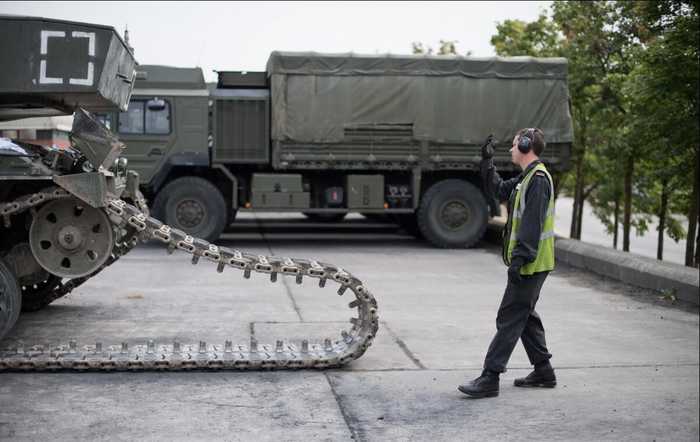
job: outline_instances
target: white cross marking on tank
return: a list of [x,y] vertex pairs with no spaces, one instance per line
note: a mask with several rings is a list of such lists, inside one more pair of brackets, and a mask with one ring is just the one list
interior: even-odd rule
[[[92,61],[88,61],[88,67],[87,78],[79,79],[69,78],[69,84],[90,86],[93,85],[94,77],[94,65]],[[89,40],[88,54],[91,58],[95,56],[95,33],[90,33],[77,31],[73,31],[71,35],[74,38],[88,38]]]
[[[55,31],[41,30],[41,55],[48,56],[48,38],[66,38],[66,33],[63,31]],[[86,78],[68,78],[69,84],[76,85],[92,86],[94,82],[94,65],[93,61],[88,61],[87,72]],[[96,36],[94,32],[88,32],[74,31],[70,34],[72,38],[88,38],[88,53],[89,57],[95,57]],[[63,78],[53,77],[47,77],[47,60],[40,60],[40,73],[39,84],[63,84]]]
[[58,37],[65,38],[65,31],[53,31],[41,30],[41,54],[46,56],[48,48],[48,38],[53,37]]
[[95,56],[95,33],[91,32],[90,33],[86,32],[74,31],[71,34],[73,38],[89,38],[89,43],[88,54],[91,58]]
[[[54,37],[55,38],[65,38],[65,32],[61,31],[53,31],[41,30],[41,55],[47,55],[48,47],[48,38]],[[46,60],[40,60],[40,75],[39,84],[63,84],[63,79],[55,77],[46,77]]]

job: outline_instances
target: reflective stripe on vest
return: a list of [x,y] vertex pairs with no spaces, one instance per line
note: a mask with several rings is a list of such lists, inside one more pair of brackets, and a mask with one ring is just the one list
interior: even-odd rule
[[504,238],[507,242],[506,264],[509,265],[511,261],[513,249],[517,243],[517,238],[521,220],[525,207],[525,195],[530,182],[535,173],[539,171],[543,172],[546,176],[550,185],[550,197],[542,232],[540,236],[537,254],[535,260],[523,266],[519,272],[523,275],[530,275],[534,273],[553,270],[554,266],[554,196],[553,181],[551,176],[542,163],[539,163],[530,171],[516,188],[516,193],[513,210],[512,221],[509,238]]

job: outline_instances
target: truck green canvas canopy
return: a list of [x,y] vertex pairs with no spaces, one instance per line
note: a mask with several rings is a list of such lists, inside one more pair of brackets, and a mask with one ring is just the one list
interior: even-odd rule
[[413,139],[442,143],[479,144],[492,132],[500,141],[510,140],[517,130],[526,127],[539,127],[545,132],[548,142],[571,143],[573,134],[567,86],[567,61],[562,58],[502,57],[482,58],[454,56],[374,55],[272,52],[267,64],[272,96],[272,140],[306,143],[340,143],[344,141],[346,130],[379,125],[400,127],[411,130]]

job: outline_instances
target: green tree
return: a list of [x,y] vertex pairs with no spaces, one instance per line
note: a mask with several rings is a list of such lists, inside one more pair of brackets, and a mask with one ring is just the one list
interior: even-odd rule
[[561,35],[556,24],[549,19],[545,14],[541,14],[535,22],[526,22],[519,20],[506,20],[501,23],[497,23],[497,33],[489,40],[498,55],[507,56],[520,56],[525,55],[537,57],[553,57],[562,55],[562,40]]
[[[639,156],[641,147],[629,145],[626,141],[628,131],[629,105],[623,92],[625,80],[636,64],[636,57],[642,48],[638,28],[628,20],[637,4],[630,2],[554,2],[552,18],[564,35],[563,54],[569,59],[570,73],[570,85],[575,131],[578,131],[574,151],[575,176],[574,195],[574,215],[572,221],[572,237],[580,238],[581,228],[581,214],[586,195],[586,182],[595,182],[602,195],[616,196],[616,191],[605,191],[599,188],[611,185],[617,187],[615,180],[601,180],[599,174],[613,155],[622,159],[623,233],[623,250],[629,251],[631,229],[635,222],[632,211],[633,182],[635,161]],[[586,164],[595,173],[587,177]],[[612,145],[615,151],[608,151]]]
[[688,221],[685,262],[689,266],[698,266],[698,198],[700,135],[700,116],[698,110],[699,96],[700,70],[698,2],[668,1],[645,2],[637,6],[633,20],[638,28],[644,30],[644,40],[647,44],[637,67],[629,79],[628,90],[634,113],[634,133],[641,136],[652,147],[646,157],[649,163],[639,176],[650,188],[650,207],[659,217],[659,243],[657,257],[661,259],[663,252],[663,234],[665,230],[674,240],[683,237],[684,233],[674,218],[667,216],[668,212],[685,213]]
[[[439,42],[439,47],[435,55],[459,55],[457,48],[458,40],[442,40],[442,38]],[[425,45],[421,42],[412,42],[412,54],[420,54],[431,55],[435,53],[432,47]],[[472,51],[467,51],[464,55],[468,56],[472,55]]]
[[412,53],[415,54],[431,55],[433,54],[433,50],[430,46],[426,46],[421,42],[413,42],[412,45]]
[[[590,64],[582,56],[572,57],[580,47],[567,41],[567,37],[559,23],[548,18],[545,14],[541,14],[537,20],[529,23],[519,20],[507,20],[497,24],[497,32],[491,39],[491,43],[499,56],[533,56],[537,57],[556,56],[563,56],[569,59],[569,83],[572,100],[572,111],[575,139],[573,145],[572,158],[574,173],[573,183],[566,177],[558,183],[566,188],[571,188],[574,198],[570,237],[580,239],[583,201],[594,187],[585,188],[584,178],[587,174],[586,167],[589,163],[585,159],[588,154],[586,148],[589,143],[590,121],[594,108],[592,98],[598,77],[588,68]],[[568,15],[576,15],[572,12]]]
[[554,2],[550,19],[545,13],[531,23],[511,19],[497,24],[497,32],[490,40],[498,55],[563,56],[569,60],[569,80],[575,136],[572,154],[573,170],[560,183],[574,198],[570,237],[581,238],[583,204],[588,199],[596,214],[613,234],[613,247],[618,245],[617,229],[622,216],[623,232],[623,250],[629,251],[631,228],[644,232],[652,215],[659,218],[658,258],[663,257],[663,232],[677,240],[683,236],[681,224],[668,213],[686,212],[689,221],[686,263],[697,262],[696,236],[698,220],[698,40],[697,1],[628,1]]
[[[541,14],[536,21],[530,23],[519,20],[507,20],[496,24],[497,32],[490,41],[498,56],[519,56],[550,57],[563,56],[562,37],[556,24],[548,18],[545,14]],[[566,174],[554,174],[553,178],[555,182],[555,198],[557,197],[562,187],[568,187]]]

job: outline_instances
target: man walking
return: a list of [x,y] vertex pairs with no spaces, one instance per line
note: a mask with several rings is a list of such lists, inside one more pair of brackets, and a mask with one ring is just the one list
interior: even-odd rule
[[506,366],[518,340],[522,340],[528,357],[535,369],[527,377],[514,380],[517,387],[553,387],[557,384],[554,371],[549,361],[551,357],[546,345],[544,328],[535,308],[542,286],[548,274],[554,267],[554,190],[551,176],[539,158],[545,147],[544,133],[535,127],[522,130],[515,136],[510,150],[512,162],[522,169],[522,174],[509,180],[502,180],[493,163],[494,148],[492,135],[482,148],[481,172],[486,192],[500,201],[508,201],[508,216],[503,243],[503,259],[508,268],[508,281],[497,315],[497,332],[489,346],[481,376],[458,387],[461,392],[475,398],[499,396],[499,375],[506,371]]

